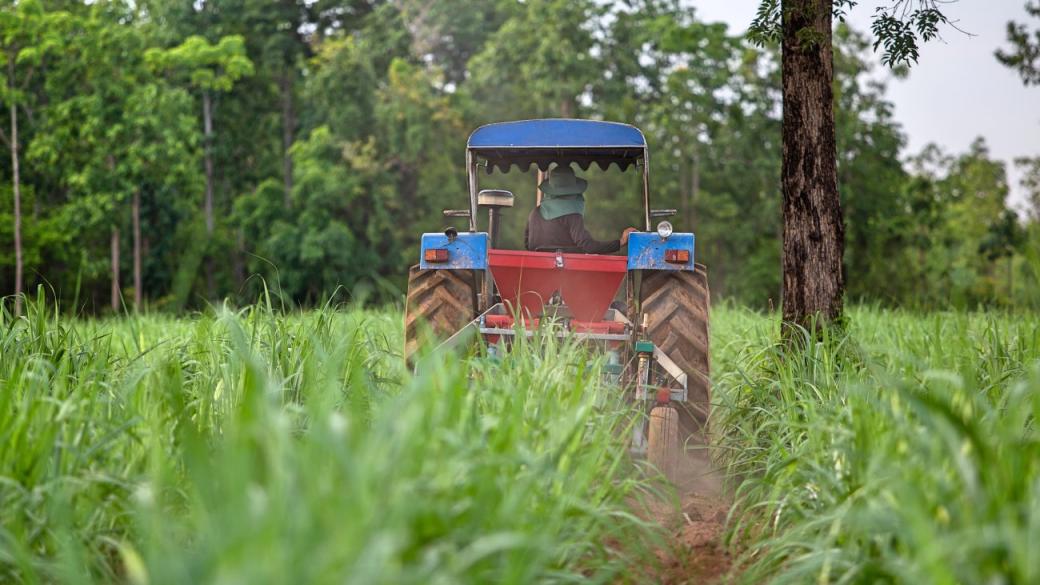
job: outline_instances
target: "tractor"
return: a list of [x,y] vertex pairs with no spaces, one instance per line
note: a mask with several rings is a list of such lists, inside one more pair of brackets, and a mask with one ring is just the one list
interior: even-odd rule
[[[643,133],[635,126],[611,122],[569,119],[546,119],[495,123],[480,127],[469,136],[466,153],[469,193],[469,208],[443,211],[446,217],[459,218],[466,228],[422,234],[419,263],[409,271],[405,321],[406,357],[411,361],[431,330],[445,346],[479,335],[488,354],[500,353],[518,335],[529,335],[551,321],[553,334],[577,337],[606,354],[604,371],[643,413],[632,428],[631,448],[667,475],[674,477],[685,443],[694,437],[703,439],[710,405],[709,354],[709,292],[705,266],[695,263],[695,234],[675,232],[667,219],[652,227],[652,221],[676,214],[674,209],[652,209],[650,195],[649,150]],[[614,163],[623,171],[641,170],[643,213],[639,222],[645,230],[630,234],[626,255],[585,254],[565,249],[526,251],[499,248],[501,214],[513,206],[514,196],[509,191],[479,188],[479,172],[508,171],[514,166],[526,172],[535,164],[540,176],[553,165],[577,165],[586,171],[592,163],[605,170]],[[487,211],[486,231],[478,231],[478,216]],[[534,190],[540,204],[541,191]]]

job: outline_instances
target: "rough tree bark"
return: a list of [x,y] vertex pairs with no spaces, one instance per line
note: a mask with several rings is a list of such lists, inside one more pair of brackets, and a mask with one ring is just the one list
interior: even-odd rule
[[136,309],[140,310],[143,301],[142,280],[142,255],[140,221],[140,193],[139,189],[135,189],[132,196],[132,210],[133,264],[134,300]]
[[120,261],[119,250],[120,236],[118,227],[113,227],[111,234],[111,305],[113,312],[118,312],[120,305],[120,294],[119,275]]
[[[783,147],[782,170],[783,207],[783,318],[786,323],[808,327],[838,321],[842,318],[845,283],[842,268],[844,245],[844,225],[837,184],[835,133],[833,106],[832,20],[831,3],[818,0],[783,0],[782,84],[783,98]],[[789,336],[792,328],[784,328]]]

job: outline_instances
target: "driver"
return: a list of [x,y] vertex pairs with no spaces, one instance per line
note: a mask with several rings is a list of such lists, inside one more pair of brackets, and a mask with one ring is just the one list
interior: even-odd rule
[[585,204],[583,194],[588,185],[587,181],[576,176],[570,164],[554,167],[539,187],[543,194],[541,202],[530,214],[525,232],[525,247],[529,250],[554,251],[558,249],[570,249],[589,254],[607,254],[619,251],[621,247],[627,244],[629,234],[637,230],[633,227],[625,228],[619,239],[606,241],[595,240],[586,228],[584,222]]

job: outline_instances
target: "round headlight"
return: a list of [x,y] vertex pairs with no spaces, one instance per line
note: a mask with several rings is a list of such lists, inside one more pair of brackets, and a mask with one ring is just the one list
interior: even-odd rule
[[673,227],[671,223],[667,221],[661,221],[657,227],[657,233],[662,239],[666,239],[672,235],[673,231]]

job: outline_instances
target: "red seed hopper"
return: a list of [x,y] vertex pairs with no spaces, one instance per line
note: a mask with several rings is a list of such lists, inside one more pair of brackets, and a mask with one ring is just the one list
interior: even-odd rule
[[544,305],[551,303],[564,304],[569,308],[574,320],[580,322],[597,322],[602,321],[627,272],[627,257],[616,256],[504,250],[491,249],[489,253],[489,267],[502,300],[513,313],[517,311],[526,319],[536,318],[543,314]]

